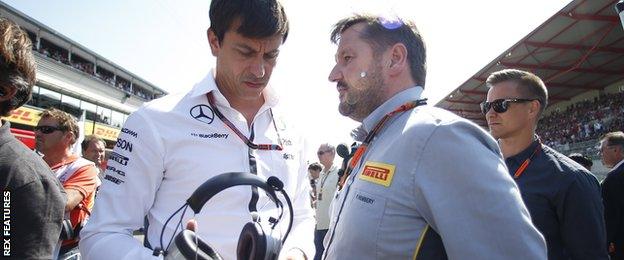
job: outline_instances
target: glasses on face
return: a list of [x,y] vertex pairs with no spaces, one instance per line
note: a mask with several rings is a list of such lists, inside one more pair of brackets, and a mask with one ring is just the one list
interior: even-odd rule
[[324,155],[322,154],[333,152],[331,150],[328,150],[324,151],[318,151],[317,154],[319,156]]
[[59,127],[42,125],[43,126],[37,126],[33,128],[35,129],[33,130],[38,131],[44,134],[49,134],[55,131],[61,131],[65,130]]
[[507,111],[511,103],[515,103],[528,102],[533,101],[538,99],[521,99],[515,98],[517,99],[497,99],[491,102],[485,101],[480,104],[481,112],[485,115],[491,109],[489,108],[493,108],[496,113],[503,113]]

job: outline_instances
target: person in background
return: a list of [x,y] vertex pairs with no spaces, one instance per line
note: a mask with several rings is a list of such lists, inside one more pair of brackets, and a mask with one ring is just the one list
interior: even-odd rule
[[316,196],[316,222],[315,239],[316,253],[314,259],[316,260],[320,260],[324,251],[323,242],[325,236],[329,228],[329,207],[337,187],[338,175],[338,171],[339,169],[334,162],[336,151],[336,147],[327,143],[322,145],[318,148],[317,155],[319,160],[323,167],[321,174],[317,183]]
[[605,209],[605,215],[607,242],[607,248],[612,260],[624,260],[624,133],[620,131],[608,133],[601,137],[600,142],[600,154],[602,162],[606,167],[611,169],[602,183],[602,196]]
[[71,232],[66,233],[72,235],[63,240],[60,248],[59,259],[70,258],[79,254],[78,246],[79,240],[79,234],[89,217],[94,204],[95,191],[100,184],[97,174],[97,169],[94,163],[77,155],[72,153],[72,148],[80,134],[76,119],[70,114],[54,108],[48,108],[41,113],[41,117],[35,129],[36,149],[43,154],[43,159],[48,165],[61,183],[67,195],[67,202],[65,206],[65,216],[71,223]]
[[605,225],[603,215],[603,207],[599,183],[594,175],[577,163],[544,144],[536,134],[538,120],[547,106],[548,96],[546,87],[540,78],[529,72],[512,69],[505,69],[491,74],[486,81],[488,89],[487,100],[481,104],[481,109],[486,118],[492,136],[497,139],[508,169],[520,189],[524,202],[529,210],[532,221],[546,238],[549,260],[568,259],[608,259],[605,243]]
[[105,155],[105,142],[100,138],[94,135],[90,135],[85,137],[81,144],[82,154],[83,158],[94,162],[97,168],[98,172],[98,176],[102,181],[104,177],[104,171],[107,170],[103,168],[103,162]]
[[[6,210],[3,221],[8,221],[9,231],[5,227],[2,237],[4,242],[2,256],[11,259],[51,259],[56,257],[55,248],[58,244],[66,201],[66,195],[58,180],[44,161],[35,153],[29,149],[14,137],[10,132],[11,124],[2,118],[0,124],[0,187],[3,199],[3,205]],[[31,52],[32,44],[26,33],[15,23],[0,16],[0,116],[10,116],[12,111],[24,105],[31,97],[32,89],[36,81],[36,65],[35,60]]]
[[578,153],[573,153],[568,156],[568,157],[574,161],[578,163],[584,167],[589,171],[591,172],[591,168],[593,165],[593,164],[592,160],[588,157],[582,154]]

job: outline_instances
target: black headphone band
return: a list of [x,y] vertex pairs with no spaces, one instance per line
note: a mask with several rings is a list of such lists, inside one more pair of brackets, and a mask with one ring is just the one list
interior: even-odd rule
[[260,188],[266,191],[269,197],[276,205],[276,207],[281,208],[281,204],[275,193],[275,188],[268,185],[266,181],[259,177],[249,173],[235,172],[231,172],[218,175],[210,179],[199,186],[187,200],[187,202],[191,209],[197,214],[201,211],[205,203],[218,193],[224,190],[234,186],[249,185]]

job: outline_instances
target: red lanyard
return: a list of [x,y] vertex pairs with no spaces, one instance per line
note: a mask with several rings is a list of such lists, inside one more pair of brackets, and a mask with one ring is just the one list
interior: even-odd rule
[[214,102],[214,96],[212,92],[206,94],[210,105],[219,119],[239,137],[249,148],[259,150],[276,150],[280,151],[284,149],[281,143],[281,139],[275,123],[273,114],[271,108],[269,111],[271,115],[271,119],[277,135],[279,145],[275,144],[255,144],[234,126],[234,124],[229,121],[218,109]]
[[397,114],[414,108],[421,105],[426,105],[426,99],[420,99],[422,100],[411,101],[404,104],[387,114],[378,122],[372,130],[366,137],[364,141],[358,148],[355,152],[352,158],[349,162],[348,166],[345,172],[342,176],[339,181],[339,189],[342,189],[346,180],[362,158],[369,145],[373,139],[383,127],[389,120],[391,118]]
[[538,137],[538,144],[533,152],[520,166],[515,172],[513,176],[514,180],[515,179],[519,178],[526,169],[535,155],[541,150],[541,140],[540,142]]

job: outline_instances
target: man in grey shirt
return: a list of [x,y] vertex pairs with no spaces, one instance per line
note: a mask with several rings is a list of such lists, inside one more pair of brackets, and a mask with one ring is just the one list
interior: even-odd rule
[[363,123],[362,127],[367,133],[366,138],[354,154],[341,180],[341,189],[333,199],[329,231],[325,238],[325,259],[546,259],[546,248],[544,239],[532,224],[517,187],[509,175],[496,141],[482,129],[470,122],[444,110],[424,105],[421,95],[425,81],[425,50],[423,41],[414,24],[406,20],[357,15],[338,21],[330,38],[338,45],[335,65],[329,76],[330,81],[336,82],[340,101],[339,110],[341,114]]

